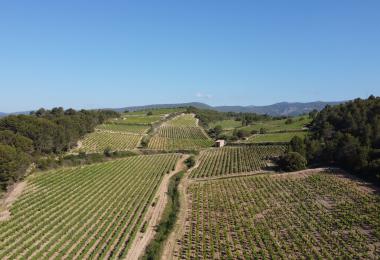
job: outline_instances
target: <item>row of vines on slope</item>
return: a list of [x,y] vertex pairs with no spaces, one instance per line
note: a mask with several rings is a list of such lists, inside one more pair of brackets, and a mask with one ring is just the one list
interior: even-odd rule
[[136,148],[143,135],[135,134],[124,133],[114,132],[100,131],[96,131],[96,132],[86,135],[82,143],[82,147],[79,149],[86,152],[103,152],[107,148],[111,148],[109,149],[119,151],[126,150],[130,150]]
[[199,162],[199,166],[191,172],[190,177],[195,178],[211,177],[227,175],[235,173],[243,173],[257,171],[261,170],[267,166],[270,158],[281,155],[285,150],[285,146],[271,145],[265,146],[247,146],[227,147],[204,150],[200,153]]
[[151,205],[154,195],[164,175],[173,170],[180,155],[175,154],[140,156],[77,168],[62,169],[32,176],[24,193],[11,209],[11,219],[0,224],[0,259],[28,258],[32,259],[65,258],[69,259],[88,258],[102,259],[106,258],[117,259],[124,258],[133,238],[141,227],[142,221],[147,208]]
[[193,115],[183,114],[172,119],[167,122],[163,125],[158,128],[156,132],[150,140],[148,144],[148,149],[165,150],[195,149],[210,147],[213,143],[213,142],[207,135],[202,128],[197,125],[197,121]]

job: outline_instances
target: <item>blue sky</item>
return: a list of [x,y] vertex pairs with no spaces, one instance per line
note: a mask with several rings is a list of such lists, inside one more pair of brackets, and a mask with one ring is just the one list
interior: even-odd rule
[[81,108],[118,107],[156,103],[170,103],[199,101],[214,105],[262,105],[285,101],[345,100],[357,97],[366,97],[371,94],[380,95],[380,1],[376,0],[320,0],[258,1],[250,0],[224,1],[220,0],[160,1],[82,1],[78,0],[52,1],[20,1],[0,1],[0,90],[1,96],[0,111],[7,112],[58,106]]

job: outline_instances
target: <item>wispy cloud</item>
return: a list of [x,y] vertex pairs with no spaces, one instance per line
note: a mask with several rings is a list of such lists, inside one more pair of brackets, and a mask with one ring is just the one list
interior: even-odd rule
[[196,95],[197,98],[211,99],[213,96],[209,94],[206,94],[201,92],[197,92]]

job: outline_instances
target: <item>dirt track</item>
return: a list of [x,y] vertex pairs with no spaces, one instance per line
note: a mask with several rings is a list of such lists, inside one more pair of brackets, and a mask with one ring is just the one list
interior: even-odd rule
[[168,188],[169,180],[172,176],[184,169],[185,169],[184,161],[190,156],[184,154],[177,163],[175,170],[165,175],[160,185],[154,198],[154,200],[156,203],[154,207],[152,206],[149,208],[147,213],[144,218],[143,223],[147,222],[146,227],[144,233],[139,232],[132,243],[127,255],[125,259],[131,260],[133,259],[137,259],[142,256],[146,248],[150,241],[154,238],[155,233],[155,227],[158,225],[167,202],[168,198],[166,193]]
[[6,220],[10,218],[10,213],[9,209],[12,204],[22,193],[27,184],[26,181],[22,181],[24,182],[19,182],[13,185],[12,189],[6,194],[5,193],[4,199],[0,201],[0,221],[2,221]]
[[167,239],[165,243],[161,258],[166,260],[174,258],[175,252],[180,247],[175,242],[182,236],[186,222],[186,217],[188,206],[188,200],[186,197],[186,192],[189,182],[187,175],[181,181],[179,185],[178,184],[178,189],[180,193],[180,208],[174,228]]

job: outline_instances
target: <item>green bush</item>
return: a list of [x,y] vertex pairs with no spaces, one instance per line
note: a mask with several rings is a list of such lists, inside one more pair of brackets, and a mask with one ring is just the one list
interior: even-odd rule
[[185,162],[186,166],[190,169],[191,168],[195,165],[195,160],[194,156],[190,156],[189,158],[185,160]]
[[300,154],[296,152],[289,152],[280,157],[279,162],[279,167],[284,171],[290,172],[291,171],[297,171],[302,170],[306,168],[307,162],[305,158]]

